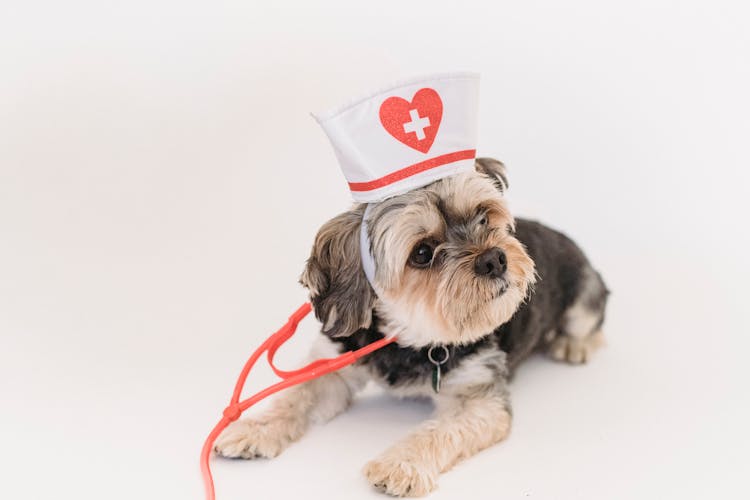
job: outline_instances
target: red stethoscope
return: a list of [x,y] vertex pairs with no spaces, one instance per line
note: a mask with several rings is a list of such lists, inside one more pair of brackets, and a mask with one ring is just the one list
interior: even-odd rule
[[[287,388],[319,377],[350,365],[362,357],[395,341],[396,337],[392,336],[381,339],[354,351],[347,352],[337,357],[316,360],[299,369],[291,371],[280,370],[272,363],[277,349],[293,336],[300,321],[312,310],[311,303],[305,303],[292,314],[285,325],[270,337],[253,353],[245,364],[238,378],[229,405],[223,410],[223,416],[210,433],[205,441],[201,452],[200,463],[207,500],[216,500],[213,480],[209,465],[209,457],[215,441],[219,434],[232,422],[238,419],[244,411],[270,395]],[[267,360],[273,371],[283,380],[264,389],[243,401],[239,400],[247,377],[257,360],[265,352],[267,352]]]

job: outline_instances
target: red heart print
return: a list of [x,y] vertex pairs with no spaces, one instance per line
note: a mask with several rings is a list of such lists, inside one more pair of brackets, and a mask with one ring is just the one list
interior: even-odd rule
[[387,132],[399,141],[406,145],[423,153],[427,153],[433,144],[437,134],[442,117],[443,107],[442,101],[438,93],[433,88],[422,88],[414,94],[411,102],[399,97],[389,97],[381,104],[379,112],[380,121]]

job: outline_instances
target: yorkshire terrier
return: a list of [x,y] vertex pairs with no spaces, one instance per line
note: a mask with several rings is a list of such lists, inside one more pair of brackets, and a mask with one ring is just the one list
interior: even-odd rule
[[[575,364],[585,363],[602,341],[602,327],[608,292],[604,283],[577,245],[564,235],[537,222],[511,217],[503,195],[508,186],[504,165],[495,159],[477,158],[475,171],[444,178],[425,187],[369,205],[358,205],[325,223],[319,231],[300,282],[309,289],[315,314],[322,323],[322,335],[312,351],[313,357],[329,356],[361,347],[385,336],[397,334],[397,341],[359,360],[356,364],[286,391],[261,417],[234,422],[217,441],[215,452],[226,457],[274,457],[304,434],[313,422],[326,422],[349,407],[355,394],[371,379],[400,396],[430,396],[436,405],[435,416],[366,465],[363,472],[370,484],[393,496],[422,496],[436,488],[440,472],[507,437],[512,423],[508,381],[520,363],[536,350],[545,350],[552,358]],[[372,285],[364,272],[360,250],[362,217],[376,266]]]

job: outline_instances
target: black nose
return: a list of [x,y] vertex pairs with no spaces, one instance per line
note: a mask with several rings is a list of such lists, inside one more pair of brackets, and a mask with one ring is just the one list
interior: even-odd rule
[[499,248],[495,247],[486,250],[476,258],[474,268],[477,275],[481,276],[485,276],[493,278],[500,278],[505,272],[507,268],[507,259],[505,253]]

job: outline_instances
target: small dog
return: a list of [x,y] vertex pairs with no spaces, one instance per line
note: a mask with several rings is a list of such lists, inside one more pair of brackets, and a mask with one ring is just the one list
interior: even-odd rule
[[234,422],[220,437],[214,449],[224,457],[274,457],[306,431],[312,422],[324,422],[348,408],[356,392],[372,379],[401,396],[431,396],[435,401],[436,415],[364,467],[368,482],[393,496],[422,496],[435,489],[440,472],[507,437],[512,423],[508,381],[520,362],[537,349],[545,349],[553,358],[576,364],[586,362],[602,339],[601,331],[608,292],[602,279],[578,247],[568,237],[538,223],[512,217],[502,196],[508,185],[503,163],[484,157],[476,160],[476,171],[445,178],[424,187],[371,205],[366,226],[376,266],[373,286],[367,281],[360,256],[360,230],[366,206],[358,205],[321,226],[300,282],[307,287],[324,335],[312,352],[313,357],[329,356],[357,348],[396,332],[398,341],[372,353],[354,365],[291,389],[276,400],[269,411],[259,418]]

